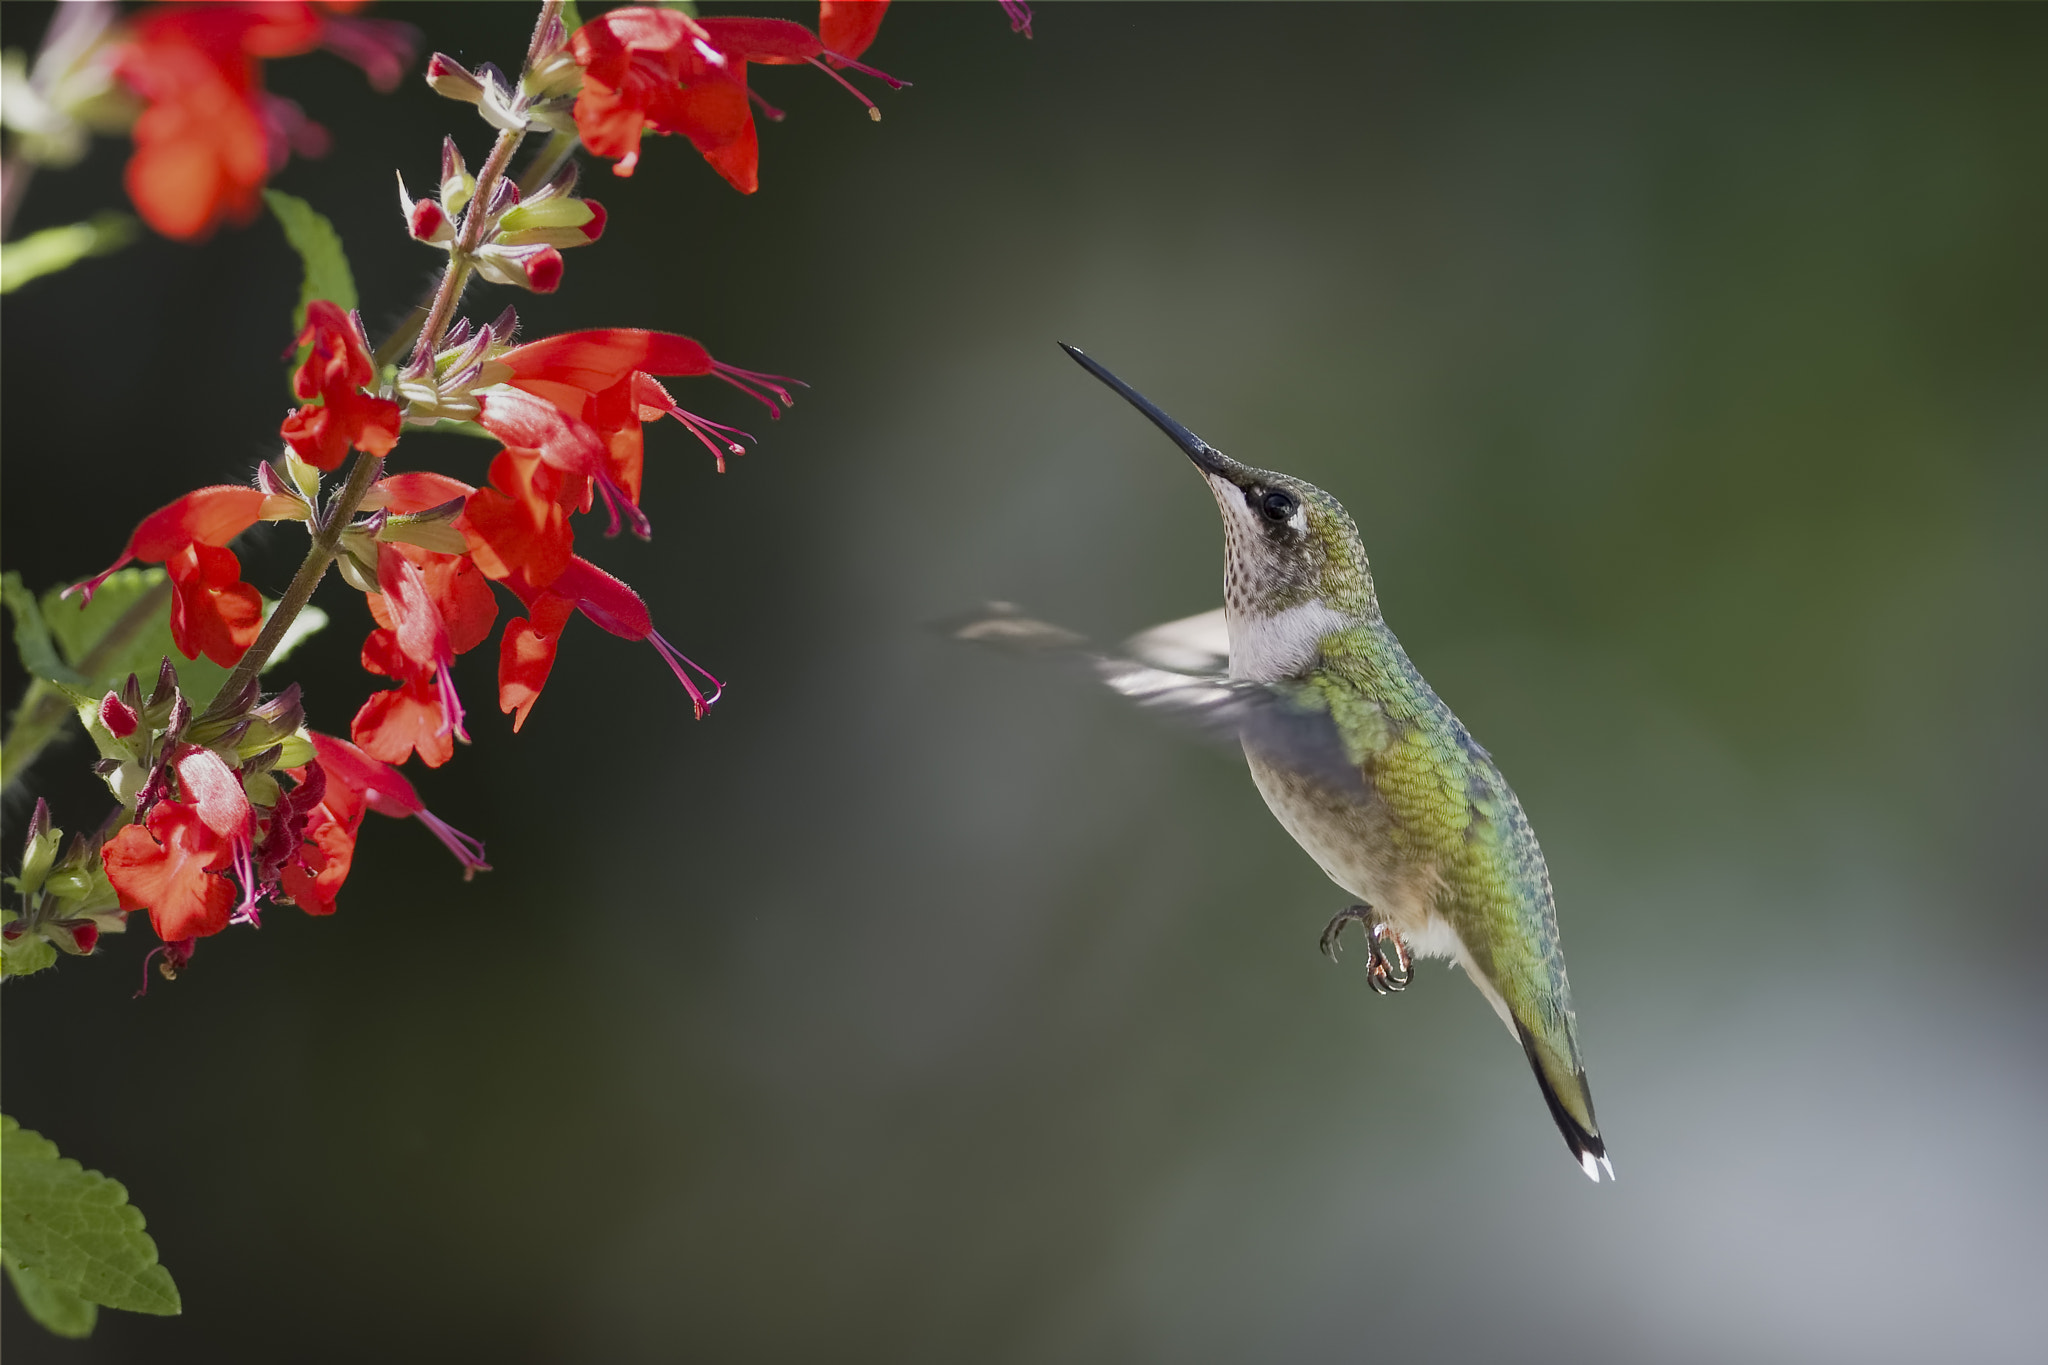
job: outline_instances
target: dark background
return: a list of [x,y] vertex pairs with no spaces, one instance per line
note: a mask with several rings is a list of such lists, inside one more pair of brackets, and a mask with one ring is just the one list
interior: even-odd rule
[[[2038,8],[1041,7],[1030,43],[990,4],[898,7],[869,56],[916,87],[883,95],[880,126],[814,70],[756,74],[789,121],[764,130],[761,193],[736,196],[680,140],[651,141],[637,177],[588,176],[612,223],[552,299],[517,298],[530,337],[581,325],[660,326],[814,386],[777,425],[711,381],[682,381],[682,400],[763,436],[724,478],[675,426],[649,430],[652,541],[579,546],[642,590],[666,634],[733,684],[701,725],[653,653],[578,624],[524,734],[493,712],[492,649],[460,669],[477,743],[418,784],[437,813],[488,840],[497,871],[468,885],[421,827],[373,819],[334,919],[282,911],[203,944],[190,974],[132,1001],[149,929],[5,990],[6,1111],[129,1186],[185,1296],[181,1320],[107,1313],[89,1344],[54,1342],[5,1304],[11,1360],[1172,1360],[1880,1361],[2037,1359],[2048,1236],[2048,1008],[2042,994],[2048,462],[2048,11]],[[1360,522],[1391,624],[1519,788],[1551,859],[1590,1067],[1621,1183],[1593,1189],[1568,1161],[1514,1047],[1468,984],[1434,964],[1395,1002],[1316,955],[1315,935],[1344,900],[1268,816],[1235,757],[1201,749],[1054,675],[946,645],[923,623],[998,596],[1107,638],[1217,602],[1220,536],[1207,495],[1167,443],[1053,348],[1082,343],[1223,449],[1332,489]],[[198,483],[241,479],[275,448],[297,263],[267,219],[192,248],[153,239],[11,295],[4,326],[5,563],[43,586],[99,569],[138,517]],[[489,130],[415,82],[386,99],[321,55],[270,68],[338,143],[277,181],[335,218],[378,332],[424,288],[436,258],[403,237],[390,171],[427,190],[444,129],[480,162]],[[340,730],[371,683],[353,664],[367,615],[331,580],[333,627],[282,671],[309,685],[314,723]],[[406,9],[433,49],[515,64],[531,6]],[[21,232],[115,204],[125,143],[101,142],[85,167],[37,179]],[[71,828],[105,811],[76,742],[31,775]],[[481,480],[488,446],[413,434],[393,462]],[[286,530],[242,542],[248,576],[277,592],[303,546]],[[48,11],[8,4],[4,41],[31,46]]]

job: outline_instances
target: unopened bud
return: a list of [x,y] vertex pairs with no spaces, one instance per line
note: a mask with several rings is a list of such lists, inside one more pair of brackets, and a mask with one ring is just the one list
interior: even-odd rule
[[407,191],[401,174],[398,181],[401,208],[406,220],[408,233],[413,239],[437,245],[443,245],[453,241],[456,234],[454,223],[440,203],[431,198],[414,201]]
[[559,287],[563,273],[563,262],[559,250],[550,245],[505,246],[493,244],[479,251],[476,258],[476,267],[479,274],[491,282],[523,288],[539,293],[552,293]]
[[606,218],[605,211],[597,201],[568,198],[533,199],[515,207],[504,215],[495,242],[507,246],[545,245],[566,249],[587,245],[602,236]]
[[465,67],[444,53],[436,52],[430,58],[425,74],[426,83],[437,93],[445,97],[472,104],[479,103],[485,93],[483,83]]
[[124,739],[135,732],[139,724],[139,719],[135,712],[110,690],[99,704],[99,717],[102,724],[116,739]]
[[441,172],[438,197],[445,211],[450,214],[460,213],[474,191],[475,180],[468,172],[459,150],[452,137],[445,137],[444,141]]

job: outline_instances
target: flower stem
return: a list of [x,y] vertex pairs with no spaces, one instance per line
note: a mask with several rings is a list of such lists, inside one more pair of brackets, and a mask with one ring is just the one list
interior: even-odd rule
[[383,459],[358,451],[343,488],[335,495],[313,534],[309,552],[257,638],[235,667],[201,720],[218,719],[245,694],[251,681],[258,677],[339,552],[341,538],[382,469]]
[[[246,694],[339,553],[341,539],[382,470],[383,460],[358,451],[342,489],[335,495],[314,531],[309,551],[258,637],[236,665],[202,720],[219,719]],[[524,127],[502,130],[478,177],[461,230],[418,335],[413,358],[430,357],[444,335],[472,271],[471,262],[488,224],[483,209],[525,136]],[[537,58],[545,35],[559,16],[563,0],[543,0],[524,65],[530,68]]]
[[[413,353],[413,362],[422,363],[434,352],[450,323],[472,270],[472,260],[489,222],[484,210],[525,134],[525,127],[501,130],[487,161],[479,171],[459,235],[450,252],[450,260],[434,296]],[[544,0],[524,64],[529,69],[537,58],[544,35],[559,16],[562,0]]]

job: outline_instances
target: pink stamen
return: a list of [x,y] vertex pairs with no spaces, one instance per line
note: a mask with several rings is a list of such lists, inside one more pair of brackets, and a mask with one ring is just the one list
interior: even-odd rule
[[882,113],[872,100],[850,83],[847,79],[818,58],[813,57],[806,60],[824,72],[861,102],[867,109],[871,120],[879,121]]
[[772,418],[780,419],[781,411],[774,399],[779,398],[781,407],[792,407],[794,401],[788,386],[809,387],[802,381],[780,375],[753,371],[714,361],[712,371],[715,376],[732,385],[769,408]]
[[415,814],[458,860],[463,866],[465,880],[470,880],[477,871],[490,871],[491,867],[484,859],[484,843],[454,828],[428,810],[423,808]]
[[651,522],[637,505],[611,477],[607,471],[594,475],[594,484],[604,503],[609,519],[609,524],[604,534],[609,538],[620,533],[622,512],[631,525],[636,537],[644,541],[651,538]]
[[[911,83],[892,76],[885,72],[854,59],[834,53],[825,54],[847,67],[882,80],[893,89],[907,88]],[[815,63],[818,59],[809,59]]]
[[[646,638],[652,643],[691,697],[697,719],[702,719],[710,707],[722,696],[723,684],[706,670],[684,655],[657,632],[649,631]],[[707,697],[689,675],[689,670],[693,670],[710,684],[711,694]]]
[[437,660],[436,681],[441,703],[443,719],[436,735],[452,734],[463,743],[471,742],[465,727],[465,713],[452,677],[453,655]]
[[719,473],[726,472],[725,455],[730,454],[744,454],[745,450],[735,438],[753,441],[754,437],[744,430],[703,417],[680,408],[666,392],[655,384],[655,389],[664,401],[658,410],[674,417],[714,455]]
[[255,872],[252,846],[247,838],[237,837],[233,843],[233,869],[242,889],[242,900],[230,917],[229,924],[246,924],[260,928],[257,905],[259,885]]
[[146,954],[142,967],[142,985],[133,998],[144,998],[149,988],[149,971],[151,963],[160,956],[165,959],[161,969],[166,979],[175,979],[178,972],[188,966],[196,947],[196,939],[189,938],[161,944]]
[[785,112],[771,105],[756,91],[750,88],[747,92],[751,102],[760,109],[763,115],[771,121],[780,122],[786,118]]

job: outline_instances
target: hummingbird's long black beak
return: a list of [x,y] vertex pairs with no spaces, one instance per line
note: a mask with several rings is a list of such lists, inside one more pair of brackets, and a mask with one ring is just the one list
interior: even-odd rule
[[1059,346],[1075,361],[1146,416],[1175,442],[1203,472],[1239,482],[1243,467],[1211,446],[1080,349],[1062,342]]

